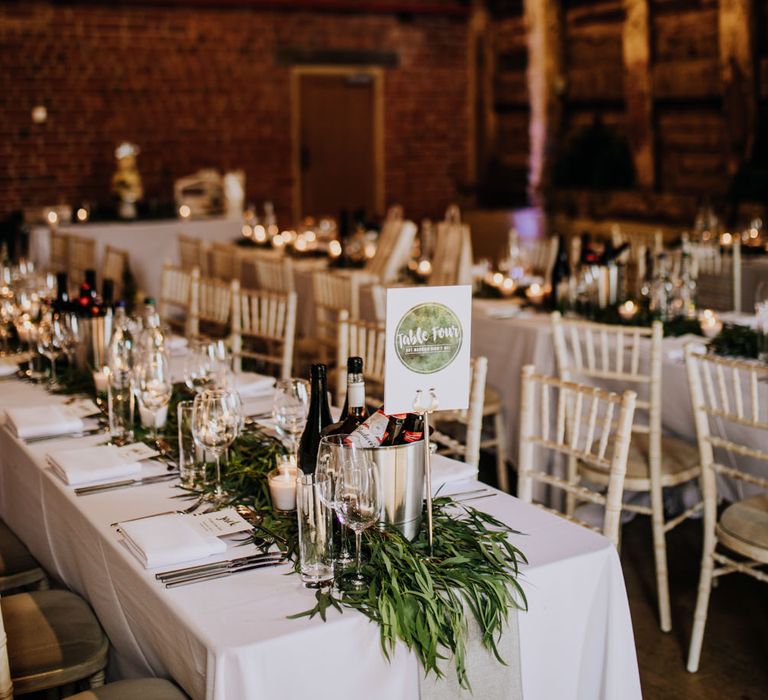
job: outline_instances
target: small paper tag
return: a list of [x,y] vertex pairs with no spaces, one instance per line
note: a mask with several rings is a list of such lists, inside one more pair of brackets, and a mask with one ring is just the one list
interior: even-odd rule
[[66,407],[66,411],[75,417],[80,418],[97,414],[101,414],[101,412],[97,405],[90,399],[81,398],[72,400]]
[[214,535],[220,537],[245,532],[251,530],[252,526],[241,516],[237,512],[234,508],[228,508],[210,513],[196,514],[192,516],[192,520],[196,527],[200,528],[205,534]]
[[134,462],[149,460],[161,454],[144,443],[135,443],[119,447],[118,449],[119,455],[127,461]]

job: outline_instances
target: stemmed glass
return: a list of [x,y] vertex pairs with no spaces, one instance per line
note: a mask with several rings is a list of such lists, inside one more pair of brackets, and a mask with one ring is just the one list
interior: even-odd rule
[[214,346],[206,338],[196,338],[190,341],[188,352],[184,362],[184,377],[186,386],[196,393],[201,393],[205,390],[214,387],[214,381],[217,369],[218,361],[214,353]]
[[202,448],[214,455],[216,470],[215,492],[212,499],[214,503],[220,504],[225,500],[221,482],[221,456],[238,436],[242,422],[239,397],[236,392],[226,389],[210,389],[204,391],[195,398],[193,406],[192,429],[194,439]]
[[79,329],[77,319],[72,313],[62,317],[62,349],[70,366],[74,365],[74,359],[79,343]]
[[335,510],[341,522],[355,533],[355,572],[344,576],[344,583],[353,588],[362,588],[368,584],[368,579],[361,573],[361,537],[364,530],[374,525],[378,521],[382,505],[382,498],[378,470],[372,455],[366,450],[355,445],[346,445],[342,448],[335,483],[333,502]]
[[290,450],[295,463],[297,464],[298,443],[297,439],[305,427],[309,400],[309,383],[303,379],[291,378],[277,381],[273,399],[273,416],[278,433],[282,436],[288,438]]
[[57,317],[51,315],[43,319],[40,323],[37,329],[37,349],[39,353],[47,358],[51,363],[51,376],[49,386],[55,389],[58,385],[56,374],[56,359],[62,354],[64,341],[62,325]]
[[157,350],[143,352],[134,368],[135,391],[141,407],[150,413],[152,422],[152,436],[156,445],[159,441],[157,426],[157,417],[161,410],[169,405],[172,392],[172,382],[168,357],[165,352]]
[[[330,487],[327,493],[324,492],[323,499],[329,507],[336,511],[335,499],[337,492],[335,487],[339,472],[346,439],[350,436],[343,434],[338,434],[323,437],[320,442],[315,473],[318,478],[327,476]],[[340,544],[339,551],[333,560],[339,567],[343,568],[352,564],[354,560],[349,551],[348,543],[347,530],[337,513],[340,526]]]

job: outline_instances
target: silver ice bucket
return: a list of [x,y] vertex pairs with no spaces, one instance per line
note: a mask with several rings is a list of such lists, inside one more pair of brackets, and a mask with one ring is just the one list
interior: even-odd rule
[[388,447],[365,448],[372,456],[378,467],[383,500],[382,517],[380,523],[394,526],[409,540],[413,540],[418,534],[421,522],[424,496],[424,475],[425,467],[424,440],[416,442]]
[[78,342],[75,357],[75,365],[82,370],[99,370],[106,365],[106,356],[113,329],[113,317],[110,309],[105,316],[95,317],[77,317],[73,314],[68,318],[73,328],[77,329]]

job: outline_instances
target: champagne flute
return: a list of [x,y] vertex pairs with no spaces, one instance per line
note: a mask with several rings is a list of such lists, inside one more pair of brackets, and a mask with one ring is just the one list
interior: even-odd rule
[[204,391],[195,398],[193,406],[192,429],[194,439],[203,449],[214,455],[216,470],[215,492],[211,500],[220,505],[225,499],[221,481],[221,456],[238,436],[242,420],[238,393],[225,389],[210,389]]
[[355,537],[355,572],[344,576],[344,582],[352,588],[359,589],[368,585],[368,578],[361,573],[361,537],[364,530],[374,525],[378,521],[382,505],[382,499],[378,469],[373,457],[366,449],[353,445],[345,445],[342,449],[335,486],[334,507],[342,523],[354,531]]
[[[322,492],[321,496],[328,506],[336,512],[336,484],[340,470],[346,439],[350,436],[342,434],[336,434],[323,437],[320,442],[315,473],[319,477],[327,478],[328,489]],[[334,559],[335,564],[342,568],[346,567],[352,564],[354,560],[349,550],[348,544],[347,529],[337,513],[340,530],[340,545],[338,554]]]
[[213,355],[211,342],[201,336],[190,340],[188,351],[184,361],[184,376],[186,387],[198,394],[205,390],[213,387],[217,361]]
[[152,424],[151,432],[155,444],[159,444],[159,437],[157,429],[158,415],[162,409],[168,406],[172,392],[172,383],[168,357],[165,352],[157,350],[143,352],[134,368],[135,391],[140,404],[151,416]]
[[55,316],[49,315],[42,320],[37,329],[37,346],[38,352],[49,360],[51,364],[51,376],[49,384],[50,388],[54,389],[58,387],[58,382],[56,374],[56,359],[62,354],[63,348],[63,334],[60,322]]
[[303,379],[291,378],[277,381],[273,399],[273,416],[278,433],[289,440],[289,447],[295,464],[298,464],[298,437],[304,429],[306,423],[309,400],[309,382]]

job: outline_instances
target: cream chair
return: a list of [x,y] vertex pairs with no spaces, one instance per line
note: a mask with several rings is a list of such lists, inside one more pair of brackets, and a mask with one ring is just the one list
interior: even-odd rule
[[186,333],[188,337],[200,335],[201,331],[207,336],[214,337],[225,337],[227,333],[232,311],[232,295],[239,293],[239,280],[234,280],[227,282],[209,277],[201,277],[198,270],[193,270],[190,287],[189,315],[186,327]]
[[359,291],[361,280],[357,275],[344,275],[319,269],[312,274],[315,313],[315,337],[306,339],[304,344],[312,347],[315,355],[319,356],[321,362],[327,363],[337,355],[338,321],[340,311],[347,311],[353,319],[359,318]]
[[232,292],[232,324],[231,346],[235,361],[236,372],[242,369],[242,358],[250,358],[276,369],[278,376],[283,379],[291,378],[296,322],[296,292],[290,292],[285,294],[243,289],[233,285]]
[[48,582],[46,574],[33,557],[25,546],[8,527],[4,522],[0,520],[0,593],[25,586],[36,584],[39,589],[43,590],[48,588]]
[[102,282],[108,279],[112,281],[113,285],[115,299],[121,299],[123,292],[123,284],[126,271],[129,269],[129,252],[107,245],[104,252],[104,256],[101,267],[101,276]]
[[[768,478],[746,471],[740,463],[753,462],[762,474],[768,473],[768,394],[765,383],[768,378],[768,367],[756,363],[696,354],[689,345],[686,349],[686,363],[702,468],[702,488],[704,496],[704,541],[700,579],[687,665],[689,672],[698,671],[712,583],[718,577],[735,572],[746,574],[764,583],[768,583],[768,573],[764,569],[768,564]],[[729,505],[718,515],[717,476],[735,479],[755,494]],[[758,445],[746,439],[746,435],[751,436]]]
[[68,234],[56,231],[51,231],[50,238],[51,247],[49,265],[50,269],[54,272],[67,272],[69,263],[68,252],[69,238]]
[[431,435],[430,440],[438,445],[438,452],[465,462],[475,467],[479,465],[486,377],[487,371],[487,358],[483,357],[472,358],[471,368],[469,406],[465,411],[437,412],[435,416],[436,421],[455,420],[463,425],[465,429],[464,440],[458,439],[439,430],[435,430]]
[[109,644],[95,616],[85,601],[71,592],[59,590],[49,590],[17,594],[0,598],[0,700],[11,699],[14,695],[39,692],[87,679],[92,689],[104,684],[104,670],[107,664]]
[[737,234],[726,252],[721,252],[720,245],[708,244],[698,244],[693,246],[693,254],[695,270],[697,275],[697,287],[698,303],[701,308],[711,308],[716,310],[741,312],[741,285],[742,275],[740,239]]
[[280,257],[272,255],[270,256],[261,254],[253,258],[259,289],[267,291],[285,294],[295,291],[294,268],[292,259],[287,256]]
[[217,242],[213,242],[209,255],[210,263],[210,276],[214,278],[229,282],[234,279],[241,279],[241,263],[240,250],[236,245]]
[[67,247],[67,267],[68,277],[70,284],[81,284],[85,278],[85,270],[96,270],[96,260],[95,249],[96,241],[93,239],[69,234],[69,239]]
[[[534,502],[534,483],[538,482],[576,496],[580,500],[598,504],[605,507],[602,528],[596,528],[572,514],[561,514],[569,520],[602,533],[618,547],[621,520],[622,500],[636,394],[628,390],[621,395],[576,383],[537,374],[531,364],[522,369],[520,436],[518,468],[518,497],[525,502]],[[548,462],[540,459],[542,449],[569,461],[593,465],[608,475],[606,494],[591,490],[572,481],[547,472],[543,466]],[[537,504],[548,511],[553,509]]]
[[385,328],[382,324],[370,323],[350,318],[348,311],[342,309],[338,315],[336,370],[336,405],[343,405],[347,389],[347,357],[358,356],[363,359],[363,367],[366,384],[366,397],[368,405],[377,408],[383,403],[384,367],[386,344]]
[[178,234],[177,240],[178,240],[181,265],[182,269],[191,270],[196,267],[200,270],[201,275],[207,274],[208,268],[208,250],[206,244],[202,239],[185,235],[186,234]]
[[[635,406],[641,410],[633,427],[624,489],[631,492],[649,492],[650,506],[626,503],[623,509],[651,517],[656,572],[660,627],[665,632],[671,630],[671,619],[665,534],[703,508],[701,501],[669,521],[665,519],[663,489],[682,484],[698,478],[700,473],[699,456],[694,446],[674,437],[662,435],[662,404],[661,399],[663,326],[656,321],[651,328],[602,324],[573,319],[563,319],[556,311],[552,316],[555,352],[560,377],[566,380],[601,384],[608,388],[630,386],[640,394]],[[606,485],[611,477],[606,470],[595,465],[570,463],[569,482],[576,484],[582,478],[592,483]],[[578,497],[575,493],[567,499],[566,511],[571,515]]]
[[199,268],[192,268],[190,272],[174,266],[165,264],[163,268],[161,279],[161,290],[157,306],[160,316],[170,327],[179,332],[187,333],[190,317],[192,282],[193,277],[199,279],[200,273]]

